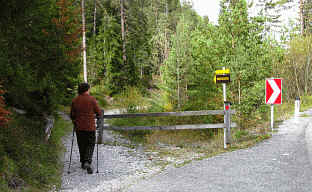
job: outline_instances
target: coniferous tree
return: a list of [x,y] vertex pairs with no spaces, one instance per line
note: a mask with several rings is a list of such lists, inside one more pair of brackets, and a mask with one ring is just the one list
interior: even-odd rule
[[122,64],[123,60],[122,59],[122,42],[120,34],[120,25],[118,22],[118,18],[111,16],[107,14],[102,19],[102,24],[99,28],[99,34],[97,37],[97,60],[100,66],[99,71],[103,74],[105,86],[107,87],[108,93],[110,95],[118,93],[122,90],[123,84],[121,79],[121,75],[124,75],[122,69],[123,65]]
[[2,37],[0,48],[6,51],[0,53],[0,64],[2,69],[0,73],[0,77],[7,92],[5,96],[10,105],[27,110],[30,115],[34,114],[51,113],[55,108],[57,104],[64,102],[72,96],[74,87],[76,83],[79,70],[77,55],[80,51],[77,43],[80,35],[79,24],[76,20],[80,10],[76,8],[72,0],[51,1],[48,3],[43,3],[39,1],[26,1],[22,5],[17,1],[11,1],[4,5],[7,9],[2,13],[0,25],[0,33]]

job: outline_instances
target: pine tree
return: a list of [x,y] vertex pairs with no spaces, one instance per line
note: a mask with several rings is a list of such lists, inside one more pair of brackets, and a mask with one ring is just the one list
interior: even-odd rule
[[2,37],[1,49],[6,51],[0,53],[1,66],[0,77],[3,81],[3,85],[6,91],[6,99],[9,104],[16,107],[24,109],[31,115],[42,115],[42,113],[52,113],[59,103],[67,102],[74,92],[73,89],[76,84],[77,77],[80,69],[78,65],[77,55],[80,51],[79,47],[77,43],[80,35],[80,30],[77,30],[77,23],[75,19],[79,12],[73,4],[73,0],[65,0],[53,1],[46,3],[37,0],[35,1],[26,1],[22,6],[16,1],[8,2],[7,10],[3,13],[5,17],[1,17],[10,28],[2,26],[0,28],[0,33]]
[[102,19],[102,24],[99,28],[99,35],[97,35],[96,43],[97,45],[97,51],[96,55],[98,63],[100,67],[98,70],[101,72],[104,79],[105,86],[107,86],[108,94],[112,95],[121,92],[124,85],[121,77],[126,75],[122,70],[123,66],[122,53],[122,42],[120,34],[120,25],[118,22],[118,18],[111,16],[107,14]]

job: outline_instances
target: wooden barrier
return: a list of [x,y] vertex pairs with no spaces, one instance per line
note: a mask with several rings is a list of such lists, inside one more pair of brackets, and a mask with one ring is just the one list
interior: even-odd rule
[[[235,114],[235,110],[230,110],[230,104],[228,103],[225,108],[225,110],[213,110],[195,111],[173,112],[151,113],[141,113],[121,114],[117,114],[105,115],[103,110],[103,117],[99,120],[97,122],[99,129],[98,139],[98,143],[102,143],[103,133],[103,129],[112,130],[121,130],[125,131],[136,130],[175,130],[196,129],[219,128],[224,128],[224,148],[227,148],[227,144],[231,144],[231,138],[230,131],[231,127],[236,127],[236,123],[231,123],[231,114]],[[123,118],[151,117],[155,117],[174,116],[178,117],[183,116],[202,116],[205,115],[224,115],[224,123],[214,124],[195,124],[183,125],[161,126],[136,126],[120,127],[114,126],[108,125],[110,126],[104,126],[104,119]]]

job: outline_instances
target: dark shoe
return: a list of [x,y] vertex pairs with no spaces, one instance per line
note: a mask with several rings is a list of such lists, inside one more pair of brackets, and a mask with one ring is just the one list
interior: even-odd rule
[[82,169],[86,169],[85,163],[81,163],[81,167]]
[[90,167],[87,168],[87,173],[89,174],[93,174],[93,169]]
[[88,175],[89,174],[93,174],[93,169],[92,169],[90,164],[87,162],[84,164],[84,166],[87,170]]

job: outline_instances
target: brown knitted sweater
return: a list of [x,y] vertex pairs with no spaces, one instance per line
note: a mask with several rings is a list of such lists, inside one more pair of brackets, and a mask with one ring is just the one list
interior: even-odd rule
[[71,112],[70,116],[74,124],[76,130],[83,131],[94,131],[96,130],[95,125],[95,115],[101,116],[102,114],[101,110],[99,107],[95,98],[91,96],[86,92],[85,92],[72,100],[71,111]]

